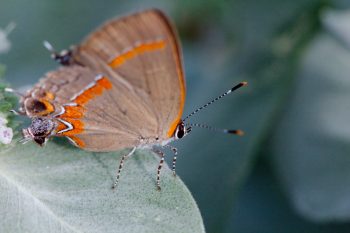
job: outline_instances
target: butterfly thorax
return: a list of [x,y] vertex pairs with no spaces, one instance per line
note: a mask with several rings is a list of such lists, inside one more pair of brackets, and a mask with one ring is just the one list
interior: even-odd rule
[[172,142],[180,139],[187,135],[191,131],[191,127],[186,127],[186,126],[183,121],[180,121],[176,128],[176,129],[173,135],[169,138],[161,140],[159,137],[155,137],[145,138],[141,137],[140,140],[139,146],[137,146],[137,148],[142,149],[151,149],[158,146],[163,147]]

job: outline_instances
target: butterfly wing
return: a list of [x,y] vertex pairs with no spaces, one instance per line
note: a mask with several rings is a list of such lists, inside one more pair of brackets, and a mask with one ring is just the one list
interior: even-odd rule
[[39,116],[51,118],[56,122],[57,126],[53,135],[56,136],[65,136],[77,146],[87,150],[96,151],[112,151],[124,148],[137,146],[141,143],[142,135],[149,137],[156,135],[157,124],[155,116],[143,105],[141,100],[137,95],[130,93],[127,87],[117,82],[112,83],[108,77],[97,73],[89,68],[77,65],[74,65],[66,67],[62,67],[55,71],[47,73],[43,79],[31,90],[27,94],[25,98],[21,101],[23,108],[30,111],[32,117]]
[[23,107],[30,117],[37,116],[52,117],[57,123],[56,136],[66,136],[76,145],[87,150],[98,151],[109,151],[151,143],[155,143],[167,139],[172,136],[181,118],[185,97],[185,82],[182,69],[180,48],[177,42],[175,33],[167,18],[159,10],[149,10],[108,22],[96,30],[79,46],[73,52],[73,58],[77,64],[64,67],[47,74],[45,78],[28,93],[22,102]]
[[[138,95],[141,100],[140,105],[145,105],[154,115],[154,119],[157,123],[155,136],[161,139],[166,139],[172,136],[178,123],[180,122],[185,102],[185,80],[182,67],[180,46],[177,41],[177,37],[174,29],[167,18],[161,11],[153,9],[113,20],[106,23],[91,34],[73,52],[74,60],[81,64],[91,68],[96,72],[105,74],[109,76],[113,84],[122,85],[126,86],[130,92]],[[135,122],[126,122],[126,124],[135,124]],[[146,127],[146,120],[141,127]]]

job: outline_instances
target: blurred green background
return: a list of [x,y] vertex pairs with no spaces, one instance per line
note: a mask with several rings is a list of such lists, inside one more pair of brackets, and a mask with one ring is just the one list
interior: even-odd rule
[[240,128],[247,134],[243,137],[233,137],[197,129],[185,139],[175,143],[179,150],[178,173],[190,189],[200,208],[207,232],[350,232],[350,30],[350,1],[344,0],[333,1],[319,0],[228,0],[130,1],[64,0],[58,1],[0,0],[0,27],[4,28],[11,22],[15,22],[17,26],[9,36],[12,46],[10,52],[0,55],[0,63],[7,67],[5,78],[15,87],[33,84],[46,72],[57,67],[42,45],[42,40],[48,40],[59,50],[77,43],[96,27],[109,18],[152,7],[163,9],[173,20],[179,32],[183,47],[188,90],[185,114],[223,92],[239,81],[247,80],[250,84],[191,119],[195,123],[206,123],[217,127]]

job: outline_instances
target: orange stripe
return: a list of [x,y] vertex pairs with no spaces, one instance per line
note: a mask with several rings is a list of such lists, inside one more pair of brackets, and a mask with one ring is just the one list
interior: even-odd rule
[[112,88],[112,84],[107,78],[103,77],[103,78],[97,81],[96,85],[86,90],[80,95],[75,99],[75,103],[82,106],[84,105],[92,99],[102,94],[105,88],[106,89],[110,89]]
[[127,61],[139,55],[144,53],[162,49],[164,48],[166,44],[165,41],[159,41],[155,42],[149,43],[139,45],[124,53],[115,57],[109,64],[110,67],[115,68],[121,65]]
[[82,118],[84,114],[83,111],[84,113],[84,109],[83,107],[78,105],[79,106],[65,106],[65,110],[64,114],[60,115],[60,118]]
[[103,90],[103,87],[101,86],[95,85],[94,87],[90,88],[85,91],[80,95],[76,98],[74,102],[78,104],[79,105],[83,106],[84,105],[92,99],[97,96],[102,94]]
[[85,147],[85,143],[79,138],[75,136],[72,135],[68,137],[75,142],[77,146],[81,148]]
[[54,100],[55,97],[53,93],[49,92],[46,92],[45,94],[45,98],[47,98],[49,100]]
[[56,132],[56,133],[61,131],[62,130],[66,129],[68,127],[66,125],[61,122],[58,122],[58,124],[55,130]]
[[[83,132],[84,130],[84,123],[81,121],[77,119],[73,119],[69,118],[70,119],[61,118],[73,125],[73,129],[65,132],[63,132],[59,135],[68,136],[75,135]],[[56,131],[59,132],[59,129],[63,127],[63,126],[60,125],[63,124],[65,126],[63,123],[60,123],[57,128]],[[65,129],[66,127],[62,128]]]
[[55,107],[47,100],[42,98],[42,99],[39,100],[41,103],[45,105],[45,110],[42,111],[37,113],[37,115],[44,116],[48,115],[54,112],[55,111]]
[[179,52],[180,53],[177,48],[178,47],[173,46],[173,55],[176,62],[176,68],[180,85],[180,105],[178,114],[176,118],[170,125],[167,135],[169,138],[173,136],[178,125],[180,123],[183,112],[185,102],[186,94],[185,80],[182,68],[181,60],[179,56]]
[[[73,129],[59,134],[65,136],[70,136],[84,132],[84,123],[80,120],[76,118],[82,118],[84,115],[84,107],[82,107],[92,99],[102,94],[104,90],[112,89],[112,83],[105,76],[97,81],[95,85],[89,88],[79,95],[74,101],[78,106],[65,106],[65,113],[64,113],[58,117],[72,124]],[[67,126],[60,122],[56,129],[56,133],[67,128]]]
[[104,78],[101,79],[97,81],[97,84],[100,85],[106,89],[110,89],[112,88],[112,84],[108,79],[104,77]]

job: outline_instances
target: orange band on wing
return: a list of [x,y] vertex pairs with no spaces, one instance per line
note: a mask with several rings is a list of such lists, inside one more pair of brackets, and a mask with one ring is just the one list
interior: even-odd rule
[[84,109],[83,107],[78,105],[79,106],[65,106],[65,113],[61,115],[60,114],[60,118],[82,118],[84,114]]
[[[84,124],[81,120],[68,118],[60,118],[63,120],[71,124],[73,128],[70,130],[60,133],[59,135],[65,136],[69,136],[78,134],[83,132],[84,130]],[[56,129],[56,132],[58,132],[62,130],[65,130],[67,127],[64,123],[60,122],[59,123]]]
[[66,125],[61,122],[58,122],[58,124],[55,130],[56,132],[56,133],[61,131],[62,130],[66,129],[68,127]]
[[81,148],[85,147],[85,143],[79,138],[75,136],[71,135],[72,136],[68,136],[73,142],[74,140],[74,142],[77,146]]
[[175,46],[173,46],[173,55],[174,59],[176,62],[176,68],[178,76],[178,78],[180,86],[180,103],[179,110],[178,114],[176,118],[170,125],[167,135],[169,138],[173,136],[178,125],[180,123],[183,112],[185,101],[186,94],[185,77],[182,69],[182,65],[180,55],[181,54],[179,50],[180,49]]
[[55,108],[53,104],[52,105],[50,101],[43,98],[39,100],[41,101],[40,102],[43,104],[44,104],[45,108],[46,109],[42,111],[37,113],[37,115],[44,116],[48,115],[54,112],[55,110]]
[[101,95],[103,93],[104,89],[110,89],[112,88],[112,84],[107,78],[103,77],[102,79],[98,80],[94,86],[86,90],[76,98],[74,102],[81,106],[85,105],[89,101],[97,96]]
[[121,65],[126,61],[131,59],[137,56],[146,52],[149,52],[162,49],[164,48],[166,44],[165,41],[161,41],[163,40],[154,42],[150,43],[147,43],[139,45],[124,53],[119,55],[112,60],[109,64],[110,67],[115,68]]
[[97,81],[97,85],[99,85],[106,89],[111,89],[112,87],[112,83],[105,77],[101,78],[101,79]]
[[52,92],[46,92],[45,94],[45,98],[49,100],[54,100],[55,96]]
[[[179,110],[178,114],[176,118],[171,124],[167,133],[167,135],[169,138],[173,136],[176,129],[181,120],[181,119],[183,112],[185,101],[185,94],[186,92],[185,87],[184,80],[183,76],[179,76],[180,86],[180,103]],[[178,72],[179,74],[179,71]]]
[[[70,136],[82,133],[84,130],[84,123],[78,118],[82,118],[84,115],[84,105],[97,96],[101,95],[104,91],[112,88],[112,83],[105,76],[96,81],[95,85],[92,86],[84,91],[73,100],[73,103],[77,104],[76,106],[72,105],[64,106],[65,110],[63,114],[58,117],[72,125],[72,129],[62,132],[58,135],[66,136]],[[60,121],[56,129],[56,132],[59,132],[68,128],[69,127]],[[72,137],[71,140],[75,141]]]

